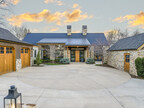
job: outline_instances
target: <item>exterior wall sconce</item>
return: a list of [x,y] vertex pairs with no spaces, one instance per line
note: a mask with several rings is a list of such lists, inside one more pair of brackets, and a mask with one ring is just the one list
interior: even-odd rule
[[17,88],[13,85],[14,86],[10,86],[10,88],[8,92],[8,94],[5,98],[4,96],[4,108],[22,108],[22,97],[21,93],[19,93],[17,92]]

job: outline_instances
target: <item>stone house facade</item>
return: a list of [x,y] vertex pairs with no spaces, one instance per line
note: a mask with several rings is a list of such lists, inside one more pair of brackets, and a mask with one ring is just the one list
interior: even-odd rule
[[131,74],[137,76],[137,71],[135,66],[135,62],[136,58],[140,57],[144,57],[144,34],[141,34],[134,36],[123,39],[122,39],[117,42],[111,47],[108,49],[104,59],[104,63],[105,62],[109,65],[120,70],[129,72]]
[[[67,33],[29,33],[23,40],[34,45],[33,49],[34,49],[33,55],[38,55],[37,54],[37,52],[40,51],[41,57],[41,59],[45,59],[54,60],[58,58],[70,58],[68,59],[72,62],[84,62],[88,59],[86,58],[95,58],[95,50],[94,45],[99,45],[100,42],[102,46],[103,45],[108,45],[108,43],[105,37],[104,33],[87,33],[87,26],[83,26],[82,29],[82,33],[71,33],[71,28],[72,28],[69,24],[67,27]],[[36,56],[34,56],[35,59]]]

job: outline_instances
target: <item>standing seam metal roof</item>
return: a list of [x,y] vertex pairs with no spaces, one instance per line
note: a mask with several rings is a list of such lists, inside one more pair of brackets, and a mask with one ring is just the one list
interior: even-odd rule
[[117,42],[111,47],[110,46],[109,51],[113,51],[126,50],[136,50],[141,46],[144,44],[144,33],[130,37],[122,39]]
[[73,33],[69,36],[68,37],[67,33],[28,33],[26,37],[24,38],[24,42],[25,41],[34,45],[38,45],[36,44],[41,40],[45,38],[50,39],[54,39],[52,38],[59,39],[76,39],[80,38],[82,39],[86,39],[88,40],[90,44],[97,44],[98,46],[99,42],[98,41],[104,45],[108,45],[108,43],[105,37],[104,33],[87,33],[87,35],[85,36],[82,35],[82,33]]

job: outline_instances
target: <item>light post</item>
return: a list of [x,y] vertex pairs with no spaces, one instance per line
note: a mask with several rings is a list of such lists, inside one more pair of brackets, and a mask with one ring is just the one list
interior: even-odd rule
[[8,94],[5,98],[4,96],[4,108],[22,108],[22,97],[21,93],[19,93],[17,92],[17,88],[13,85],[14,86],[10,86],[10,88],[8,92]]

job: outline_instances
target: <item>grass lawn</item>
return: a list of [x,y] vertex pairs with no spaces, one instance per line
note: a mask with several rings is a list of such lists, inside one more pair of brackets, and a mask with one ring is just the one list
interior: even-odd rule
[[96,64],[96,66],[103,66],[103,64]]
[[65,65],[67,64],[63,64],[55,63],[44,63],[47,65]]

